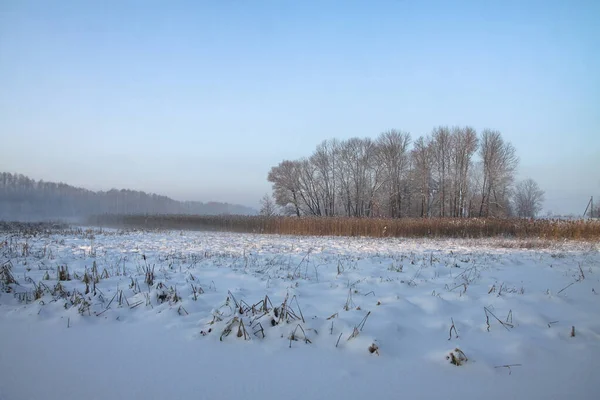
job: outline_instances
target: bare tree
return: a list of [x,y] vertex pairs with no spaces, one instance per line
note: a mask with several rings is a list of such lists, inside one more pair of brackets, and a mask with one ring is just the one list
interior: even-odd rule
[[356,217],[369,216],[370,214],[373,196],[377,189],[379,175],[377,173],[383,169],[376,161],[376,147],[370,139],[352,138],[341,143],[340,150],[340,159],[338,165],[338,172],[340,191],[340,198],[346,215]]
[[467,200],[469,196],[469,183],[468,179],[472,158],[478,147],[478,139],[474,129],[468,126],[463,128],[455,127],[452,131],[451,166],[452,184],[453,189],[451,207],[453,217],[465,217],[467,213]]
[[314,167],[315,179],[315,185],[317,192],[317,196],[322,207],[321,213],[326,216],[333,216],[336,212],[336,182],[336,168],[339,155],[339,143],[336,139],[322,142],[317,148],[309,160]]
[[468,204],[465,206],[466,210],[466,216],[473,217],[479,216],[480,207],[482,200],[482,193],[481,189],[484,181],[484,170],[482,161],[476,161],[467,176],[468,186],[467,200]]
[[479,216],[505,216],[510,214],[510,204],[509,199],[510,189],[514,179],[514,175],[519,162],[516,152],[512,144],[503,140],[499,131],[484,130],[482,134],[480,150],[480,155],[482,160],[483,174],[483,179],[481,185],[481,200]]
[[514,196],[515,211],[519,217],[533,218],[541,211],[545,193],[533,179],[526,179],[516,184]]
[[317,216],[323,216],[322,207],[322,195],[317,169],[314,164],[310,162],[310,160],[303,159],[298,163],[299,179],[299,196],[302,202],[301,206],[303,209],[305,214]]
[[448,182],[447,183],[450,163],[450,158],[452,142],[452,137],[449,128],[442,125],[441,127],[435,128],[432,133],[432,141],[431,141],[435,175],[438,188],[438,201],[440,209],[439,214],[442,218],[446,216],[446,209]]
[[432,148],[430,139],[428,138],[419,137],[414,143],[414,146],[411,155],[413,162],[413,171],[415,187],[418,193],[418,199],[420,204],[418,214],[421,217],[425,217],[430,216],[432,185]]
[[273,200],[272,196],[266,194],[261,198],[260,203],[260,214],[261,216],[270,217],[277,215],[277,207],[274,200]]
[[388,210],[387,214],[392,218],[401,217],[403,211],[402,202],[407,182],[407,174],[410,163],[408,149],[410,142],[410,134],[394,130],[390,130],[381,134],[377,140],[377,146],[379,147],[378,156],[380,164],[384,167],[384,179],[385,201],[387,202]]
[[339,169],[340,182],[342,190],[341,195],[346,213],[349,216],[360,217],[373,215],[374,208],[376,208],[376,197],[384,181],[384,167],[378,161],[378,153],[379,149],[371,139],[353,138],[341,143],[341,147]]

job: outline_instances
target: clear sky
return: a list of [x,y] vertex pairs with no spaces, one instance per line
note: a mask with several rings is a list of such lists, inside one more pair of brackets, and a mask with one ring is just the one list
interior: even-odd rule
[[129,188],[166,194],[178,199],[230,202],[256,206],[260,197],[271,189],[266,179],[269,168],[282,160],[308,156],[324,138],[374,137],[391,128],[409,131],[415,139],[438,125],[471,125],[479,131],[487,127],[497,129],[516,147],[521,160],[520,177],[532,177],[547,191],[545,210],[582,213],[591,194],[600,197],[600,1],[314,1],[46,1],[0,0],[0,169],[46,180],[61,181],[92,189]]

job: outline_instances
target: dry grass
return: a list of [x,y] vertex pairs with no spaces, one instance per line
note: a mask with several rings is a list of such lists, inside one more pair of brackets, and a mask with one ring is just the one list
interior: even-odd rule
[[102,215],[90,218],[89,223],[94,225],[127,228],[223,231],[253,233],[325,236],[403,237],[431,237],[474,238],[497,237],[529,239],[535,241],[568,239],[573,240],[600,240],[600,220],[556,220],[542,219],[538,220],[516,219],[442,218],[421,219],[417,218],[398,219],[327,217],[301,217],[217,216],[164,215],[149,216],[145,215]]

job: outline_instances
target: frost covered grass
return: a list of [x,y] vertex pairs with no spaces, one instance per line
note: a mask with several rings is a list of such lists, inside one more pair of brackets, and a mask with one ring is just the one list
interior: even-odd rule
[[0,233],[0,399],[204,398],[361,398],[374,395],[383,398],[439,398],[455,392],[461,399],[500,398],[596,398],[600,385],[593,377],[600,366],[600,257],[598,243],[499,239],[384,239],[266,235],[170,231],[156,232],[104,230],[51,230],[40,233]]

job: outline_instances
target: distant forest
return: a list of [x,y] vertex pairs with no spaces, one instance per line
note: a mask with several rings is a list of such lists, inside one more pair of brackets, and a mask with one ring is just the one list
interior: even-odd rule
[[214,202],[177,201],[165,196],[130,190],[92,191],[62,183],[36,181],[24,175],[2,172],[0,176],[0,220],[21,221],[51,220],[60,219],[77,219],[99,214],[180,214],[213,215],[229,214],[250,215],[256,214],[255,210],[245,206]]

